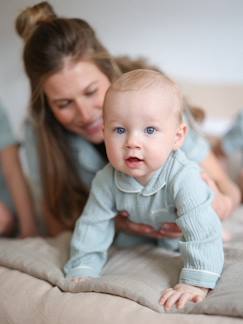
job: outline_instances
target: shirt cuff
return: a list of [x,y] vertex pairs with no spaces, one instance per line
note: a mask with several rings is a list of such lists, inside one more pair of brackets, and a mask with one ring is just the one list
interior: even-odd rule
[[194,269],[187,268],[183,268],[180,274],[180,280],[178,280],[182,283],[189,284],[195,286],[206,288],[215,288],[215,287],[220,276],[218,273],[211,272],[209,271]]
[[69,269],[65,271],[65,276],[66,278],[81,277],[95,277],[93,278],[99,277],[97,271],[89,266],[83,265],[76,268]]

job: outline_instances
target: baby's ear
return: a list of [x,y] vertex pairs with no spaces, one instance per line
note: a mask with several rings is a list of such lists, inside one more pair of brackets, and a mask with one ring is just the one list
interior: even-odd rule
[[183,144],[185,139],[188,132],[188,127],[185,123],[181,123],[177,129],[176,132],[175,136],[174,149],[175,150],[179,149]]

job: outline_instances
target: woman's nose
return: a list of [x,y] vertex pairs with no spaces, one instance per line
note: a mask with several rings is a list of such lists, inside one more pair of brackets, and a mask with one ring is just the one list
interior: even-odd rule
[[76,113],[78,116],[81,122],[85,123],[89,121],[91,117],[91,111],[89,106],[88,108],[88,105],[84,103],[78,102],[76,108],[77,106],[76,111]]

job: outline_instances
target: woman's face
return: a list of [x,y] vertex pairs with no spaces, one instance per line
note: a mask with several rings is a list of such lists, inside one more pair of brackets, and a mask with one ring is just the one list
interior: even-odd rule
[[48,100],[48,102],[55,117],[66,129],[78,135],[80,135],[92,143],[101,143],[103,140],[103,127],[102,108],[105,95],[110,83],[110,82],[106,75],[101,72],[93,62],[83,61],[76,63],[71,63],[69,61],[62,70],[51,76],[45,81],[43,88]]

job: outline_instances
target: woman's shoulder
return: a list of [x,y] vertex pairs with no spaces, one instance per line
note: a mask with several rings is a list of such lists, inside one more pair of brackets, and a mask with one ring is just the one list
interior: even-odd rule
[[80,167],[89,172],[95,173],[105,166],[106,162],[101,155],[91,143],[80,136],[70,134],[69,137],[69,142],[70,144],[76,159]]
[[185,110],[183,115],[184,121],[187,125],[189,130],[182,147],[183,150],[187,155],[190,159],[198,163],[201,163],[208,155],[210,151],[210,145],[208,141],[203,134],[196,122],[191,115],[190,111],[189,110]]
[[5,108],[4,107],[0,101],[0,120],[1,126],[5,123],[9,123],[9,119]]

